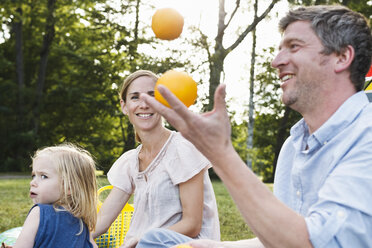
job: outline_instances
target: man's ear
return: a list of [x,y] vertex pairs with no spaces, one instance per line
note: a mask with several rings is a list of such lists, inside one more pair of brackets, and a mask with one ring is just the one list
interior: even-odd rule
[[128,113],[127,108],[126,110],[126,105],[124,101],[124,100],[121,99],[120,101],[121,109],[124,115],[127,115]]
[[338,58],[335,65],[335,72],[338,73],[348,69],[353,61],[354,59],[355,53],[354,48],[350,45],[347,46],[347,47],[343,49],[343,51],[336,57]]

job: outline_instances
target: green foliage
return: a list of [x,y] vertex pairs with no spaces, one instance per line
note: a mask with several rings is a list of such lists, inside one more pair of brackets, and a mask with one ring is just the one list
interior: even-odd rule
[[247,138],[247,122],[245,121],[239,124],[235,122],[237,121],[232,120],[231,123],[231,132],[232,130],[231,137],[232,143],[235,149],[243,161],[247,161],[248,155],[247,142],[246,144]]
[[[138,30],[136,24],[136,0],[121,1],[115,8],[111,1],[96,0],[92,1],[81,0],[75,1],[57,1],[54,10],[47,8],[47,0],[28,0],[24,1],[5,1],[0,10],[0,19],[3,24],[0,28],[0,60],[0,142],[1,147],[0,160],[0,171],[29,171],[30,156],[37,148],[67,141],[78,143],[89,151],[95,156],[100,168],[106,172],[118,156],[126,149],[135,148],[129,122],[120,111],[117,89],[126,75],[138,69],[148,69],[157,73],[166,71],[170,68],[185,66],[182,62],[177,61],[177,56],[159,59],[138,52],[137,48],[139,44],[156,44],[153,39],[143,38],[144,30]],[[37,90],[40,82],[41,57],[44,37],[47,33],[47,17],[51,10],[54,20],[54,34],[48,52],[45,81],[39,98]],[[16,34],[14,26],[21,23],[22,29],[21,50],[16,49]],[[15,57],[21,53],[23,61],[17,64]],[[25,79],[20,87],[20,74]],[[22,63],[24,69],[17,70]]]
[[289,135],[289,129],[302,117],[296,112],[290,110],[288,120],[285,116],[285,106],[282,104],[281,99],[280,81],[277,74],[276,69],[271,67],[271,62],[274,56],[275,50],[272,46],[266,50],[264,50],[265,55],[258,56],[258,63],[261,70],[256,77],[256,82],[257,86],[256,93],[256,109],[253,139],[253,145],[254,149],[249,153],[252,157],[252,169],[260,176],[261,176],[264,182],[272,182],[275,163],[275,157],[284,141]]

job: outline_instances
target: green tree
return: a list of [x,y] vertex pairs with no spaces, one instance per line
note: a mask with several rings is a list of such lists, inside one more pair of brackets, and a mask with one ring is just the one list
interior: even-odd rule
[[261,72],[257,74],[256,79],[257,85],[259,86],[256,92],[256,102],[257,110],[255,120],[254,136],[253,144],[254,148],[252,152],[253,156],[254,166],[265,182],[273,182],[276,164],[280,149],[285,140],[289,135],[289,130],[291,126],[301,118],[301,117],[298,113],[283,105],[280,99],[281,99],[280,81],[277,74],[276,69],[271,67],[271,62],[274,57],[275,49],[271,47],[263,51],[266,56],[260,55],[258,65],[261,69]]
[[170,68],[184,66],[173,57],[161,59],[162,60],[138,52],[137,48],[139,44],[154,43],[153,39],[143,38],[145,31],[139,27],[142,3],[138,0],[121,1],[119,7],[112,2],[100,0],[94,1],[80,0],[76,1],[35,0],[5,1],[0,9],[0,18],[4,24],[0,28],[0,66],[0,143],[1,147],[0,162],[2,171],[28,171],[29,155],[37,148],[66,141],[78,143],[89,150],[96,158],[100,167],[106,171],[123,151],[134,147],[133,136],[129,123],[120,111],[117,89],[126,75],[140,68],[152,70],[157,73],[165,71]]

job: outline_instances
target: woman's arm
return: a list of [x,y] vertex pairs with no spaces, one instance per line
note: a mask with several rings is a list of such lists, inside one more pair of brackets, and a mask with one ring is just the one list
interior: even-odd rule
[[110,193],[105,200],[99,211],[97,221],[96,228],[92,235],[94,239],[107,231],[110,226],[117,217],[123,208],[130,198],[130,194],[128,194],[122,190],[114,186]]
[[92,234],[90,234],[90,241],[93,247],[94,248],[98,248],[98,247],[93,238]]
[[202,225],[203,208],[204,194],[204,184],[203,182],[205,170],[203,170],[192,178],[185,182],[180,184],[179,186],[181,205],[182,203],[182,219],[175,224],[168,228],[172,230],[191,237],[196,237],[200,233]]
[[38,230],[40,218],[40,208],[36,205],[30,212],[27,217],[22,228],[22,230],[13,248],[30,248],[34,247],[35,238]]

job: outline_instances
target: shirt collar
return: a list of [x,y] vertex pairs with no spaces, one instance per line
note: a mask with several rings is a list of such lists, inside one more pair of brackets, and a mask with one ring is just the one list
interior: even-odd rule
[[290,133],[293,138],[294,142],[298,144],[295,146],[302,150],[308,145],[309,151],[320,145],[324,145],[328,143],[331,139],[352,122],[359,114],[366,105],[369,104],[368,98],[364,92],[360,91],[355,94],[347,99],[327,121],[317,130],[313,134],[309,136],[309,129],[303,118],[291,128]]

